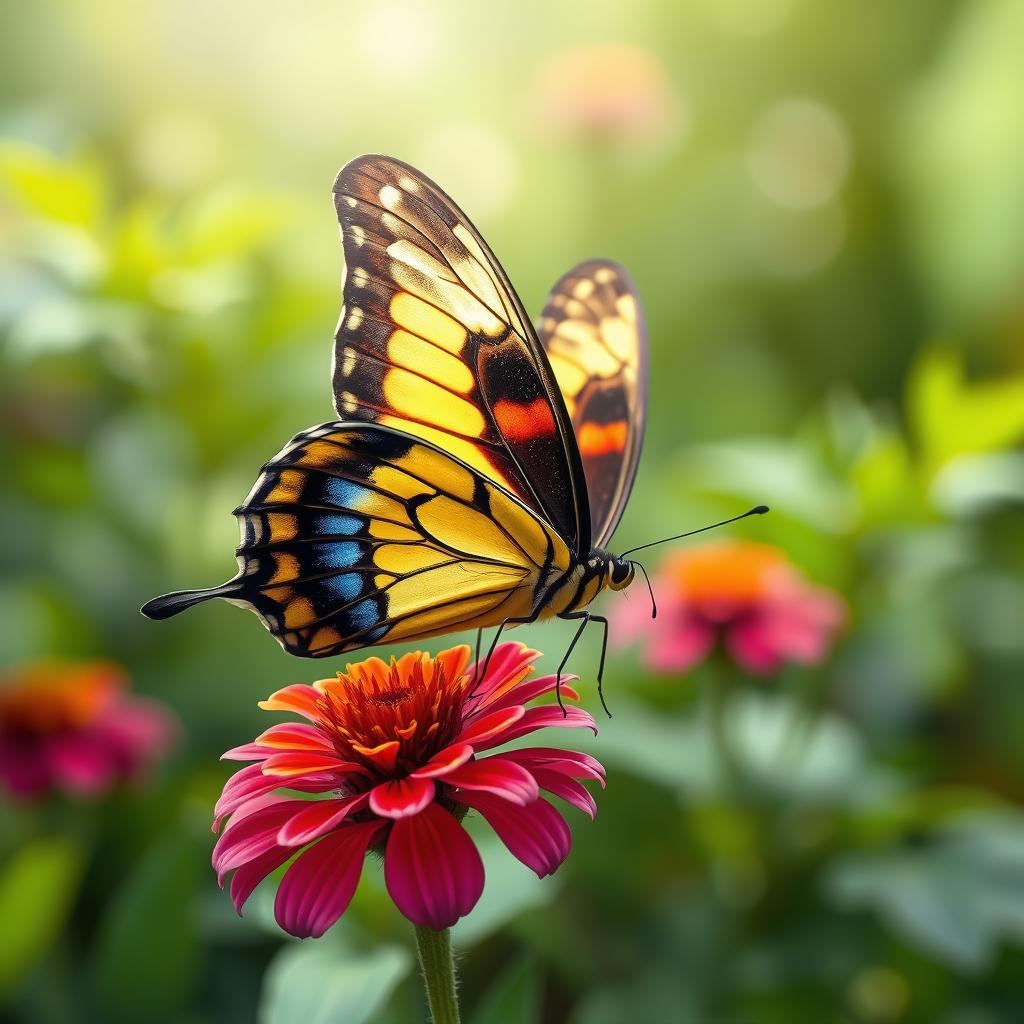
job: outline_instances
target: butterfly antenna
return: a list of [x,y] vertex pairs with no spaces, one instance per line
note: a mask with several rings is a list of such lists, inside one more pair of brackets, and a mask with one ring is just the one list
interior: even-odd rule
[[657,618],[657,607],[652,585],[645,567],[639,561],[631,560],[630,564],[634,566],[640,570],[644,577],[648,587],[652,606],[652,620]]
[[759,505],[744,513],[704,527],[638,546],[624,552],[618,557],[623,558],[637,551],[671,541],[677,540],[726,525],[737,521],[752,515],[760,515],[769,512],[769,507],[765,505]]

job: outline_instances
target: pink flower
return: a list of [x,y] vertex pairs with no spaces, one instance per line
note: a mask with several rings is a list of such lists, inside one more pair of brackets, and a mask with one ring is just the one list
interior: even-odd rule
[[123,781],[135,778],[169,750],[177,726],[170,712],[158,702],[126,695],[128,680],[120,668],[107,662],[39,661],[24,666],[0,678],[0,781],[18,798],[37,799],[56,789],[78,795],[96,795]]
[[552,54],[540,68],[535,84],[533,101],[537,123],[553,137],[631,145],[660,139],[670,132],[678,116],[669,77],[663,65],[653,53],[631,45],[603,44],[561,50]]
[[[554,675],[530,679],[538,653],[516,642],[497,647],[484,677],[474,686],[476,668],[465,645],[443,651],[435,658],[417,651],[387,663],[375,657],[349,667],[335,678],[285,687],[260,704],[263,709],[294,712],[307,721],[273,725],[252,743],[227,752],[224,757],[255,762],[228,779],[215,810],[214,830],[229,819],[212,855],[222,885],[231,872],[230,894],[238,912],[261,880],[298,853],[280,883],[274,908],[279,925],[297,937],[321,936],[345,912],[357,886],[367,850],[383,852],[385,885],[399,910],[415,924],[441,931],[472,910],[484,889],[484,868],[478,851],[460,821],[471,808],[482,815],[516,857],[542,877],[556,871],[569,853],[572,838],[565,820],[540,791],[554,794],[593,817],[597,804],[579,779],[605,780],[603,767],[587,754],[555,748],[527,747],[490,755],[483,753],[547,726],[596,727],[590,714],[572,707],[565,718],[557,705],[524,706],[556,688]],[[579,699],[563,682],[561,694]]]
[[826,656],[830,643],[846,618],[845,605],[835,592],[809,584],[779,548],[764,544],[730,540],[689,547],[667,558],[653,581],[658,601],[658,619],[650,620],[648,607],[635,601],[613,619],[613,636],[619,646],[636,638],[645,640],[645,661],[654,671],[667,674],[681,673],[705,658],[720,639],[736,664],[756,675],[774,674],[786,662],[817,663]]

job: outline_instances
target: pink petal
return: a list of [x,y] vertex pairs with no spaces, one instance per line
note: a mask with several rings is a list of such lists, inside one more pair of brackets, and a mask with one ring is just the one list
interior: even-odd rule
[[287,711],[299,714],[312,721],[318,720],[320,713],[319,703],[322,699],[320,692],[313,687],[305,684],[292,684],[281,689],[272,694],[268,699],[257,703],[262,710],[279,711]]
[[482,663],[470,667],[468,673],[471,679],[476,679],[475,673],[487,666],[487,673],[484,679],[477,682],[473,700],[474,711],[516,690],[529,673],[531,664],[540,657],[540,653],[517,642],[507,642],[498,646],[493,653],[489,663],[484,658]]
[[248,743],[230,749],[221,755],[221,760],[235,760],[246,761],[263,760],[275,752],[272,748],[268,748],[256,743]]
[[572,707],[567,708],[564,715],[558,706],[550,705],[527,709],[516,724],[491,740],[482,742],[478,741],[473,744],[477,751],[511,741],[541,728],[552,727],[566,728],[579,727],[590,728],[596,736],[598,730],[594,719],[588,712]]
[[[625,593],[625,600],[618,604],[610,618],[609,640],[613,650],[619,650],[641,639],[653,630],[656,620],[651,619],[651,606],[646,593],[638,600],[635,591]],[[667,598],[662,595],[663,588],[658,586],[655,579],[655,589],[660,605],[659,614],[663,614],[665,610],[664,606]]]
[[536,766],[560,772],[573,778],[589,778],[599,781],[604,788],[606,775],[603,765],[595,758],[585,753],[559,748],[532,747],[503,752],[502,756],[532,769]]
[[[553,674],[540,677],[526,679],[509,691],[494,694],[485,699],[480,705],[491,711],[515,704],[526,704],[540,696],[556,690],[557,676]],[[579,678],[575,675],[564,675],[561,680],[561,691],[564,699],[579,701],[581,695],[569,684]]]
[[275,918],[284,930],[300,938],[319,937],[345,913],[357,887],[367,849],[384,824],[378,820],[346,826],[328,834],[300,855],[287,870],[278,889],[275,904]]
[[284,822],[294,814],[308,806],[308,802],[303,800],[282,800],[254,811],[237,822],[233,821],[218,840],[213,850],[212,863],[222,883],[227,872],[258,857],[276,845],[277,834]]
[[522,805],[537,799],[539,792],[534,776],[525,768],[511,760],[496,756],[466,763],[447,775],[444,781],[448,784],[471,790],[485,791]]
[[237,913],[241,914],[243,906],[259,883],[295,853],[294,849],[275,846],[254,859],[239,866],[232,876],[229,888],[229,893]]
[[179,724],[165,706],[158,701],[139,697],[124,697],[105,711],[99,725],[105,741],[117,748],[121,760],[130,775],[137,768],[164,755],[172,746],[179,733]]
[[517,705],[512,707],[469,718],[465,728],[456,738],[455,743],[469,744],[475,747],[502,736],[507,729],[523,717],[525,710],[522,706]]
[[365,773],[365,767],[357,763],[342,760],[337,754],[318,751],[304,751],[302,752],[276,752],[267,757],[263,765],[263,772],[284,778],[299,775],[327,772],[354,773]]
[[112,751],[98,741],[98,737],[85,733],[53,737],[46,746],[46,754],[52,776],[69,791],[85,794],[96,793],[107,788],[117,781],[119,774],[117,764]]
[[437,778],[445,776],[452,770],[463,764],[473,756],[473,748],[467,744],[453,744],[432,757],[423,767],[410,773],[410,777],[416,779]]
[[251,797],[240,804],[232,813],[224,832],[237,827],[246,818],[257,811],[283,803],[293,799],[290,795],[280,791],[268,792]]
[[435,793],[435,784],[432,779],[409,778],[383,783],[375,787],[369,794],[370,810],[383,817],[399,819],[418,814],[433,800]]
[[338,787],[338,780],[325,775],[318,777],[284,780],[278,777],[264,775],[260,764],[248,765],[237,772],[227,781],[215,807],[212,831],[217,832],[224,818],[251,798],[277,789],[286,788],[307,792],[325,792]]
[[757,619],[738,622],[726,630],[726,644],[731,655],[737,663],[751,673],[758,675],[770,674],[779,668],[783,659],[782,653],[772,641],[770,630],[766,628],[765,623]]
[[290,722],[271,726],[255,739],[256,743],[279,750],[293,749],[298,750],[330,751],[334,754],[334,748],[324,735],[315,727],[301,723]]
[[283,847],[295,847],[304,845],[336,827],[349,816],[364,807],[370,797],[367,792],[352,797],[309,802],[306,807],[284,823],[277,836],[277,843]]
[[476,693],[478,697],[483,697],[503,687],[512,679],[520,674],[540,657],[540,652],[529,648],[517,641],[506,641],[495,648],[488,663],[486,658],[467,668],[467,674],[474,680],[486,663],[487,669],[486,676],[479,683]]
[[415,924],[436,930],[447,928],[472,910],[482,893],[484,882],[483,862],[470,837],[451,814],[435,803],[431,803],[419,814],[396,821],[389,836],[385,854],[385,879],[388,891],[401,913]]
[[593,819],[596,815],[597,805],[591,793],[579,782],[559,772],[544,768],[537,767],[531,770],[538,785],[545,790],[557,796],[586,813]]
[[711,624],[687,616],[676,618],[658,619],[659,625],[652,631],[651,640],[645,652],[645,661],[653,671],[663,674],[677,674],[685,671],[705,658],[714,646],[717,631]]
[[453,799],[479,811],[488,822],[513,855],[541,877],[551,874],[561,865],[571,849],[571,834],[565,821],[555,808],[542,797],[523,808],[485,793],[460,791],[452,795]]

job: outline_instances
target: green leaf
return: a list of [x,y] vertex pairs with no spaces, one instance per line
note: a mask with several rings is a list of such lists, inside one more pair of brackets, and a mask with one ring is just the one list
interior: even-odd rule
[[170,836],[154,848],[131,875],[102,918],[93,963],[93,991],[99,1018],[107,1022],[162,1021],[179,1020],[179,1011],[188,996],[200,964],[201,953],[195,909],[195,892],[207,870],[205,849],[190,836]]
[[82,855],[77,845],[64,838],[40,838],[23,845],[3,867],[0,876],[0,996],[13,988],[48,950],[59,935],[72,903],[82,868]]
[[471,1018],[471,1024],[533,1024],[540,1019],[540,989],[536,966],[530,957],[522,957],[512,963],[500,974],[481,1000]]
[[827,878],[826,891],[838,906],[870,908],[909,943],[960,970],[977,973],[990,966],[1000,939],[1024,937],[1024,816],[993,812],[970,812],[938,829],[932,841],[922,846],[846,857],[835,865]]
[[934,348],[923,355],[912,372],[908,386],[908,413],[928,467],[933,471],[955,456],[996,451],[1009,447],[1024,436],[1024,375],[978,384],[965,383],[960,357],[949,349]]
[[42,149],[19,142],[5,141],[0,147],[0,183],[11,196],[30,212],[45,219],[86,228],[96,228],[103,214],[106,202],[106,188],[100,169],[91,162],[63,161]]
[[326,939],[285,946],[276,956],[266,972],[260,1012],[260,1024],[339,1024],[360,1024],[370,1019],[383,1005],[395,987],[408,973],[412,965],[411,953],[397,946],[383,946],[366,955],[354,955],[340,943]]

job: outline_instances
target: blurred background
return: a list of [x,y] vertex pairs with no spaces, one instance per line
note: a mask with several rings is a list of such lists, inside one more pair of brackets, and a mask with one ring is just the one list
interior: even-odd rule
[[[587,748],[611,769],[596,825],[571,812],[576,847],[565,868],[543,884],[499,849],[487,854],[488,894],[458,930],[465,1019],[487,1022],[998,1022],[1019,1020],[1024,996],[1024,453],[1024,7],[1015,0],[904,0],[903,4],[772,0],[484,5],[406,0],[309,4],[44,1],[8,11],[0,44],[0,663],[0,1020],[277,1022],[308,1020],[401,1023],[424,1019],[407,926],[387,900],[378,868],[369,869],[351,911],[321,943],[286,942],[271,921],[272,888],[238,919],[209,869],[209,812],[229,769],[217,757],[271,724],[255,702],[288,682],[309,682],[340,666],[289,659],[251,616],[222,603],[158,624],[136,610],[158,592],[218,583],[234,572],[235,508],[264,462],[296,431],[331,417],[330,354],[342,264],[329,187],[339,166],[363,151],[398,155],[439,181],[472,216],[533,312],[559,274],[582,257],[611,256],[629,266],[647,306],[652,368],[648,437],[636,489],[614,545],[620,549],[767,503],[772,514],[722,531],[743,543],[700,577],[701,599],[769,601],[751,580],[766,559],[828,609],[763,658],[724,644],[682,651],[693,578],[665,548],[647,553],[661,598],[677,604],[657,639],[621,608],[647,607],[641,588],[601,599],[621,616],[605,683],[614,717]],[[54,740],[116,711],[133,722],[114,762],[108,745],[55,755]],[[596,637],[573,654],[586,705],[595,712]],[[559,623],[524,635],[556,665],[569,636]]]

